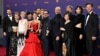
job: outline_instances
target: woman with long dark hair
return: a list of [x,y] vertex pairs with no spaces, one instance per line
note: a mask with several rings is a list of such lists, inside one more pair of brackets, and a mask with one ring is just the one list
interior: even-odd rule
[[83,24],[85,16],[83,14],[83,10],[82,6],[76,6],[75,10],[76,18],[74,21],[74,35],[75,43],[74,41],[75,45],[75,50],[76,56],[82,56],[82,55],[83,49],[82,51],[83,47],[82,49],[83,45],[83,38],[82,40],[83,36],[83,31],[84,25]]
[[30,36],[26,39],[24,48],[23,49],[20,55],[21,56],[43,56],[43,54],[40,38],[39,40],[38,34],[40,27],[40,22],[37,18],[37,14],[35,13],[33,13],[33,19],[29,25],[30,30],[29,35]]

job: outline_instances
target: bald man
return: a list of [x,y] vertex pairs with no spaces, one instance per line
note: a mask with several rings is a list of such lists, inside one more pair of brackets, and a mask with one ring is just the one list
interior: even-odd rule
[[61,33],[60,28],[62,24],[61,22],[62,20],[61,12],[61,8],[58,6],[56,7],[55,8],[55,16],[52,21],[52,35],[53,39],[52,37],[53,41],[54,50],[56,54],[56,56],[61,56],[62,55],[61,52],[62,54],[61,49]]

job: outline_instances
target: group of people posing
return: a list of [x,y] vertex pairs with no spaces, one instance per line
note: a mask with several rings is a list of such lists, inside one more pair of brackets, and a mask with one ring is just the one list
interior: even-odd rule
[[[87,12],[89,12],[85,15],[87,16],[83,15],[83,10],[82,6],[76,6],[75,11],[75,16],[73,13],[73,7],[70,5],[69,4],[66,8],[66,11],[64,15],[62,17],[61,12],[61,7],[57,6],[54,11],[55,11],[55,15],[53,19],[52,20],[49,16],[49,11],[44,9],[38,8],[32,13],[33,12],[28,12],[26,13],[25,11],[21,11],[20,14],[17,12],[15,12],[13,16],[12,11],[9,7],[7,10],[7,15],[3,20],[3,35],[7,37],[7,43],[6,56],[16,56],[17,54],[17,45],[25,45],[24,47],[19,56],[49,56],[50,50],[49,45],[52,45],[50,44],[51,42],[53,46],[50,48],[53,48],[55,53],[55,56],[81,56],[83,55],[83,51],[85,48],[86,45],[87,52],[88,52],[88,56],[94,56],[94,49],[95,45],[94,45],[96,40],[98,36],[98,31],[99,27],[98,23],[99,24],[98,16],[97,14],[93,12],[93,4],[91,3],[86,3],[85,7]],[[52,39],[49,41],[50,37]],[[85,47],[84,44],[86,44]],[[24,43],[25,41],[25,44]]]

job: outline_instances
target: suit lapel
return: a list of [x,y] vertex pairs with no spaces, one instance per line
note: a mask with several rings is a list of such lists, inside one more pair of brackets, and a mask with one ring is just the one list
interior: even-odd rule
[[88,23],[91,19],[93,14],[93,12],[92,12],[88,20],[87,25]]
[[11,23],[14,19],[13,15],[12,17],[12,20],[9,20],[11,19],[7,16],[8,19]]
[[86,25],[88,25],[88,24],[91,20],[93,13],[93,11],[90,15]]

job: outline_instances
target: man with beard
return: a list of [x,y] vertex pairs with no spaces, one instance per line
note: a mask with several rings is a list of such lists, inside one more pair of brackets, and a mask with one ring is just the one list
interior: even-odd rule
[[41,33],[40,38],[41,36],[42,43],[44,54],[44,56],[49,56],[49,44],[48,46],[49,42],[48,37],[49,37],[50,27],[51,25],[49,17],[49,11],[48,10],[44,10],[43,14],[43,18],[41,22],[42,23],[41,28]]
[[3,35],[7,37],[6,43],[7,41],[7,43],[6,56],[9,56],[10,50],[9,51],[10,43],[10,39],[12,32],[12,22],[14,19],[12,15],[12,11],[9,7],[7,10],[7,15],[8,16],[4,17],[3,22]]

